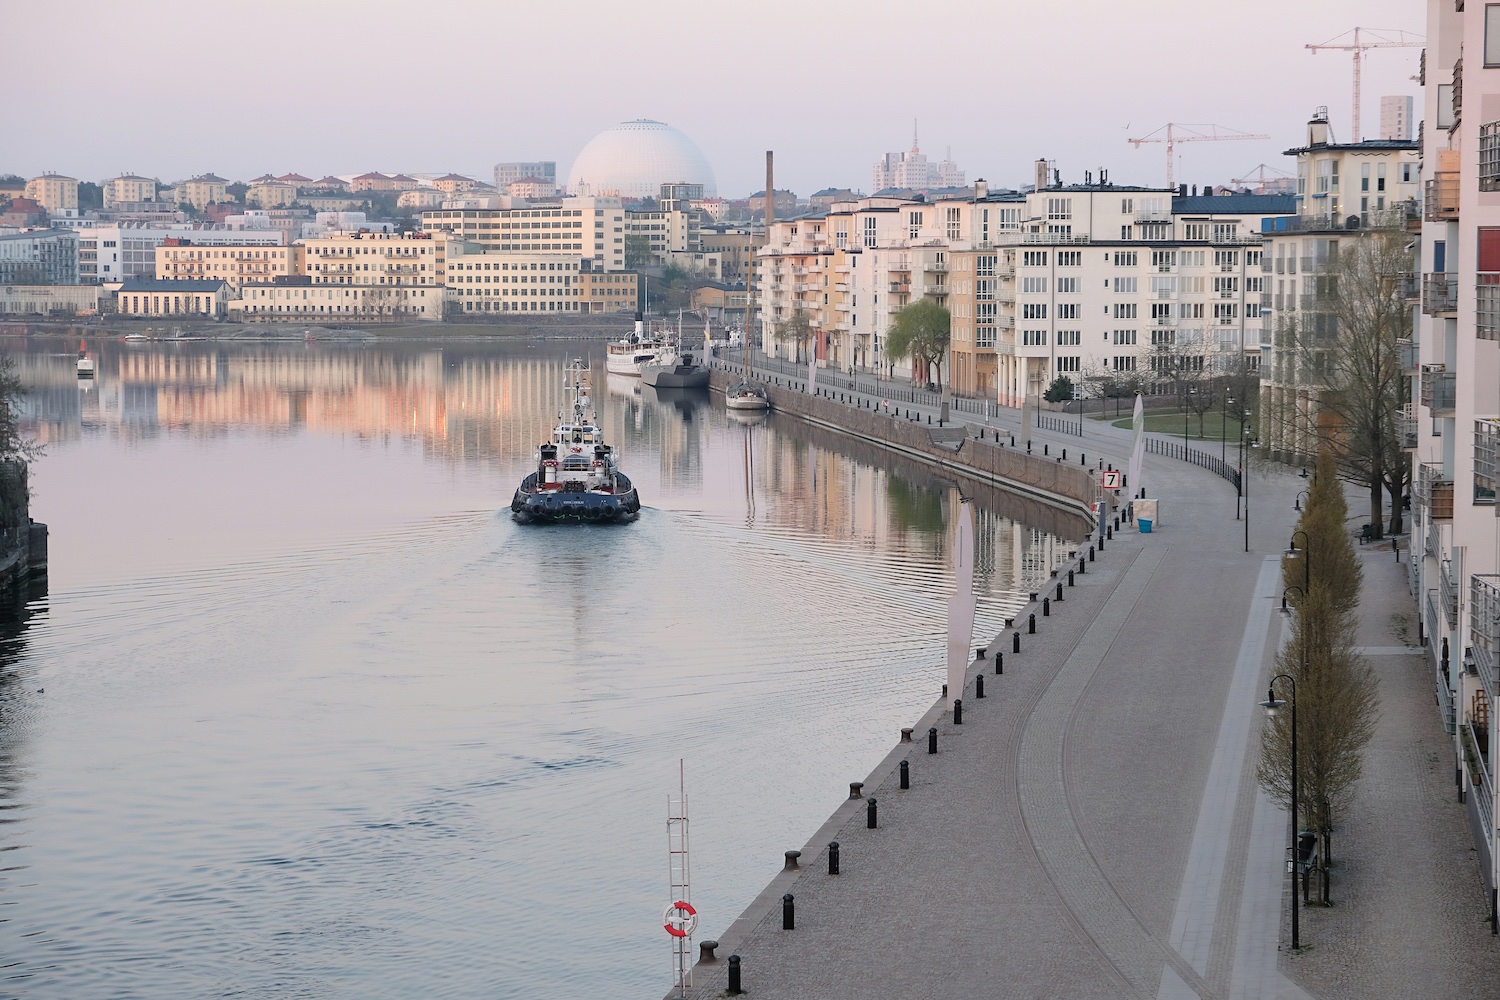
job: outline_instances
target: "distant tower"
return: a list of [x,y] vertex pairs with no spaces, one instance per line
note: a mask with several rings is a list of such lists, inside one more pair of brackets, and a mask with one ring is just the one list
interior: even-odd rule
[[1381,100],[1380,138],[1390,140],[1410,140],[1412,136],[1412,120],[1414,108],[1414,99],[1410,96],[1383,96]]

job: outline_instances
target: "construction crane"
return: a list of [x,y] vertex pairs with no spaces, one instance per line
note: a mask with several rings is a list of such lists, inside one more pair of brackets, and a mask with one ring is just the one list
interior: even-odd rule
[[[1414,33],[1390,29],[1369,29],[1357,27],[1323,43],[1305,45],[1314,55],[1321,50],[1347,51],[1353,54],[1353,104],[1351,122],[1350,141],[1357,143],[1363,140],[1361,129],[1361,70],[1363,53],[1369,49],[1407,47],[1422,47],[1425,43],[1425,37]],[[1362,31],[1365,38],[1374,40],[1362,40]]]
[[1166,179],[1168,188],[1174,188],[1174,155],[1175,145],[1182,142],[1269,139],[1270,135],[1245,133],[1215,125],[1170,123],[1143,137],[1126,140],[1138,148],[1145,143],[1165,143],[1167,164]]
[[1230,183],[1238,185],[1256,184],[1256,194],[1266,194],[1267,182],[1290,181],[1294,175],[1263,163],[1258,165],[1249,172],[1251,176],[1232,179]]

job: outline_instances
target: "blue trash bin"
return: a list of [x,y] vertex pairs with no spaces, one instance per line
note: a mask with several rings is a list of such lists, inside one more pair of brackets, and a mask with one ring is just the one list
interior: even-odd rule
[[1152,519],[1138,518],[1137,522],[1140,533],[1152,533]]

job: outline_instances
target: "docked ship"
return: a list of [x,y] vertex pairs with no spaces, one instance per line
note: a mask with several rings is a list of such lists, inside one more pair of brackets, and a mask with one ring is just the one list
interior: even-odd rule
[[607,346],[606,368],[609,373],[639,378],[642,374],[641,365],[655,364],[667,345],[665,339],[654,333],[648,333],[643,330],[642,313],[636,312],[634,330],[631,335]]
[[96,370],[96,363],[87,353],[85,346],[81,341],[76,363],[76,374],[78,379],[89,380],[95,378]]
[[709,369],[706,364],[700,364],[691,353],[680,353],[676,345],[670,344],[663,349],[654,362],[639,365],[644,384],[657,388],[705,388],[709,382]]
[[529,473],[515,493],[511,506],[513,518],[520,523],[596,522],[619,523],[635,520],[640,509],[639,497],[629,478],[618,469],[613,448],[605,442],[603,432],[591,407],[589,370],[577,359],[565,371],[569,410],[562,414],[550,440],[540,445],[536,454],[537,470]]

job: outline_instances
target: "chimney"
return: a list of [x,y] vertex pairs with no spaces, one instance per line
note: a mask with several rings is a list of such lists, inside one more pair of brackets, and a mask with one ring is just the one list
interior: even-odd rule
[[1213,187],[1210,185],[1205,185],[1203,192],[1205,197],[1212,197],[1214,192],[1213,191]]
[[1049,171],[1048,162],[1044,159],[1038,159],[1034,165],[1034,190],[1039,191],[1045,190],[1048,186]]
[[1307,126],[1308,146],[1327,145],[1329,137],[1328,112],[1326,106],[1318,106]]
[[975,200],[984,200],[988,195],[989,191],[986,179],[978,178],[975,184]]
[[773,151],[766,151],[766,183],[765,188],[766,200],[764,217],[765,221],[765,226],[768,242],[770,238],[770,229],[774,219],[774,186]]
[[1178,197],[1188,197],[1188,185],[1184,183],[1179,185],[1178,190]]
[[1196,183],[1192,187],[1192,196],[1196,197],[1198,194],[1198,189]]

